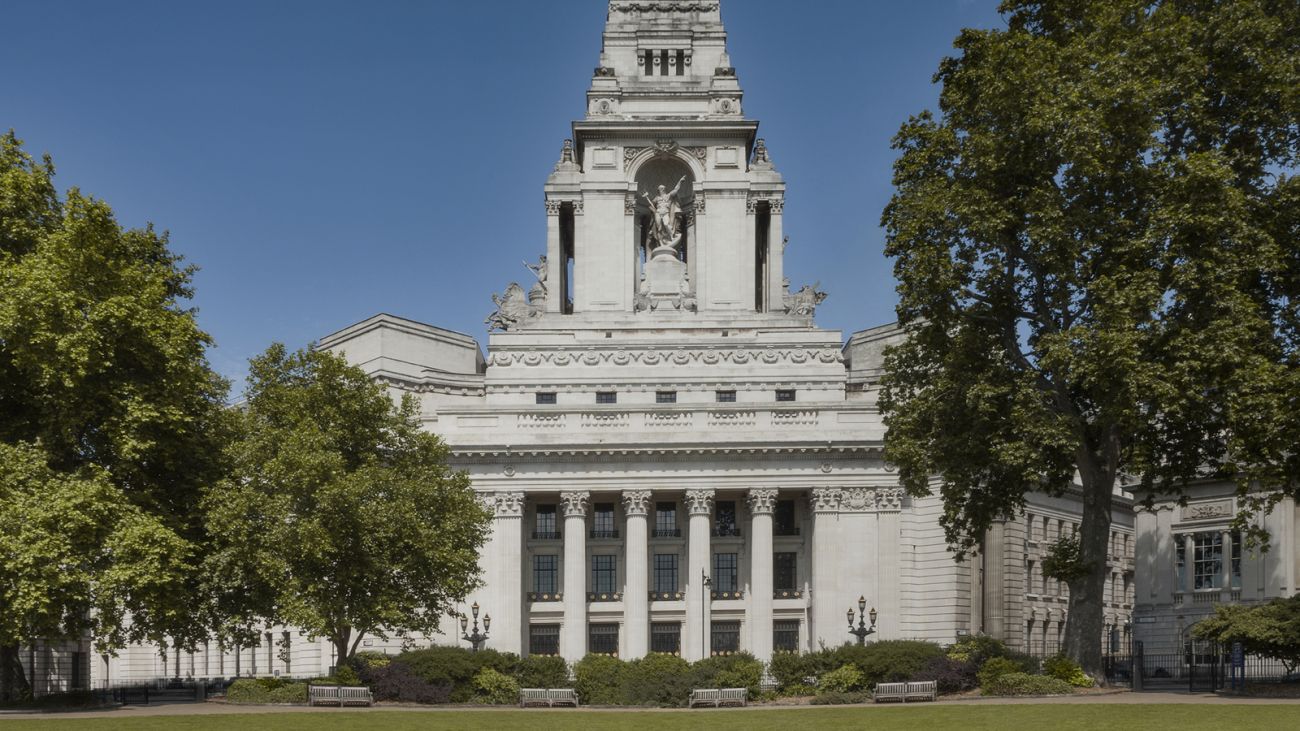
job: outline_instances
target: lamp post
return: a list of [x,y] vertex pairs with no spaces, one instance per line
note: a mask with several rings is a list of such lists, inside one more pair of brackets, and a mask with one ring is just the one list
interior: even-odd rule
[[[847,610],[848,628],[849,633],[857,637],[860,645],[865,645],[865,637],[875,633],[875,626],[877,618],[877,612],[874,607],[867,614],[866,609],[866,601],[864,596],[860,596],[858,603],[858,625],[854,628],[854,611],[852,607]],[[867,618],[870,622],[870,628],[864,623]]]
[[480,609],[479,605],[476,601],[471,608],[473,616],[473,630],[471,634],[468,630],[469,620],[463,613],[459,615],[462,631],[462,639],[471,643],[472,651],[477,652],[482,644],[488,637],[487,633],[490,627],[490,615],[484,615],[483,624],[483,633],[479,632],[478,614]]

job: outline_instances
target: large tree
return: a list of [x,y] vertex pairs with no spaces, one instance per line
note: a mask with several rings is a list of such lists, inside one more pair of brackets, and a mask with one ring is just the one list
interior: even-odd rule
[[0,697],[27,687],[17,655],[19,645],[41,639],[81,638],[88,631],[105,652],[131,639],[187,643],[200,633],[188,595],[196,586],[189,560],[204,532],[196,504],[199,489],[219,477],[225,383],[209,369],[205,356],[210,341],[187,306],[192,272],[168,247],[168,237],[151,228],[123,230],[108,205],[72,189],[61,200],[53,184],[54,170],[49,158],[35,162],[12,131],[0,137],[0,448],[0,517],[6,532],[0,563]]
[[291,353],[278,343],[252,361],[245,400],[238,410],[238,437],[231,445],[232,477],[204,498],[215,547],[205,563],[226,637],[248,642],[247,629],[262,624],[290,624],[332,641],[340,664],[354,654],[363,637],[436,631],[445,612],[478,584],[478,553],[487,535],[490,515],[471,490],[467,476],[447,467],[448,449],[437,437],[420,429],[417,403],[408,396],[395,403],[380,385],[339,356],[313,348]]
[[886,453],[913,494],[942,493],[947,538],[962,552],[977,547],[990,523],[1016,515],[1029,491],[1081,490],[1082,514],[1076,558],[1064,572],[1070,590],[1065,650],[1092,673],[1100,670],[1105,558],[1116,479],[1131,474],[1146,492],[1178,493],[1193,479],[1213,475],[1239,480],[1244,495],[1264,502],[1296,490],[1299,387],[1297,321],[1300,181],[1293,177],[1300,148],[1300,5],[1291,0],[1009,0],[1001,5],[1006,29],[963,31],[935,77],[941,88],[938,117],[926,111],[910,119],[896,136],[895,194],[882,217],[901,295],[897,312],[907,340],[888,353],[881,405],[888,429]]

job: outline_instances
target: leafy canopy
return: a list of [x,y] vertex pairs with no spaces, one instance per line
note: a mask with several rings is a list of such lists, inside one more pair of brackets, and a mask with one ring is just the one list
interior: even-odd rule
[[340,663],[352,655],[363,636],[437,631],[441,615],[478,584],[478,551],[486,537],[490,515],[471,491],[467,477],[447,467],[448,450],[437,437],[420,429],[416,402],[408,397],[395,404],[383,387],[335,354],[311,349],[290,353],[278,343],[251,361],[246,400],[238,414],[238,437],[231,450],[232,478],[204,496],[215,547],[205,562],[217,598],[216,613],[226,635],[236,638],[257,622],[274,622],[300,627],[334,642]]
[[1217,605],[1213,615],[1197,623],[1192,630],[1193,636],[1199,639],[1216,641],[1225,644],[1241,642],[1246,652],[1284,662],[1288,676],[1300,665],[1300,594],[1285,599],[1281,598],[1259,605]]

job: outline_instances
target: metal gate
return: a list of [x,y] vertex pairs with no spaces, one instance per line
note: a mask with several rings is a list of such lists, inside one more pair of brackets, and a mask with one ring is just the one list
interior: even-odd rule
[[1219,644],[1215,642],[1193,640],[1186,643],[1185,650],[1189,692],[1213,692],[1222,687],[1224,674],[1224,658]]

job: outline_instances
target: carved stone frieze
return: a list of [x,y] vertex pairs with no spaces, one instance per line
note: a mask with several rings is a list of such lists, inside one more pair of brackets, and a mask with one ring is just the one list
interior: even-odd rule
[[814,512],[821,513],[833,513],[838,511],[841,503],[843,490],[840,488],[815,488],[811,491],[810,498],[810,504]]
[[651,492],[647,490],[627,490],[622,492],[622,498],[624,507],[624,511],[627,516],[646,516],[648,513],[648,508],[651,496]]
[[590,491],[567,491],[561,493],[561,501],[565,517],[585,517],[587,513],[590,497]]
[[715,493],[715,489],[690,489],[685,491],[685,501],[690,515],[711,515]]
[[[707,162],[708,148],[704,146],[680,146],[676,140],[668,139],[657,140],[653,148],[655,155],[673,155],[680,150],[695,158],[703,165]],[[644,151],[651,148],[643,146],[625,146],[623,150],[623,164],[624,170],[629,169],[633,160]]]
[[740,348],[732,350],[705,349],[659,350],[613,350],[588,352],[579,357],[563,352],[492,352],[489,362],[494,367],[517,367],[558,366],[562,367],[597,366],[657,365],[670,360],[677,365],[700,364],[708,365],[725,364],[741,365],[756,362],[772,365],[779,364],[801,364],[815,361],[825,364],[843,363],[842,351],[832,348],[795,348],[783,349],[750,349]]
[[1181,520],[1200,520],[1233,517],[1232,499],[1226,499],[1209,502],[1191,503],[1181,508]]
[[756,514],[771,514],[774,510],[778,495],[778,490],[771,488],[756,488],[749,491],[747,495],[747,500],[751,513]]
[[842,498],[840,506],[840,512],[866,512],[873,511],[877,508],[875,491],[868,488],[847,488],[842,491]]
[[625,215],[635,215],[636,212],[637,200],[636,194],[628,191],[625,195],[624,203]]
[[876,490],[878,508],[882,511],[899,511],[902,509],[905,490],[901,488],[883,488]]

